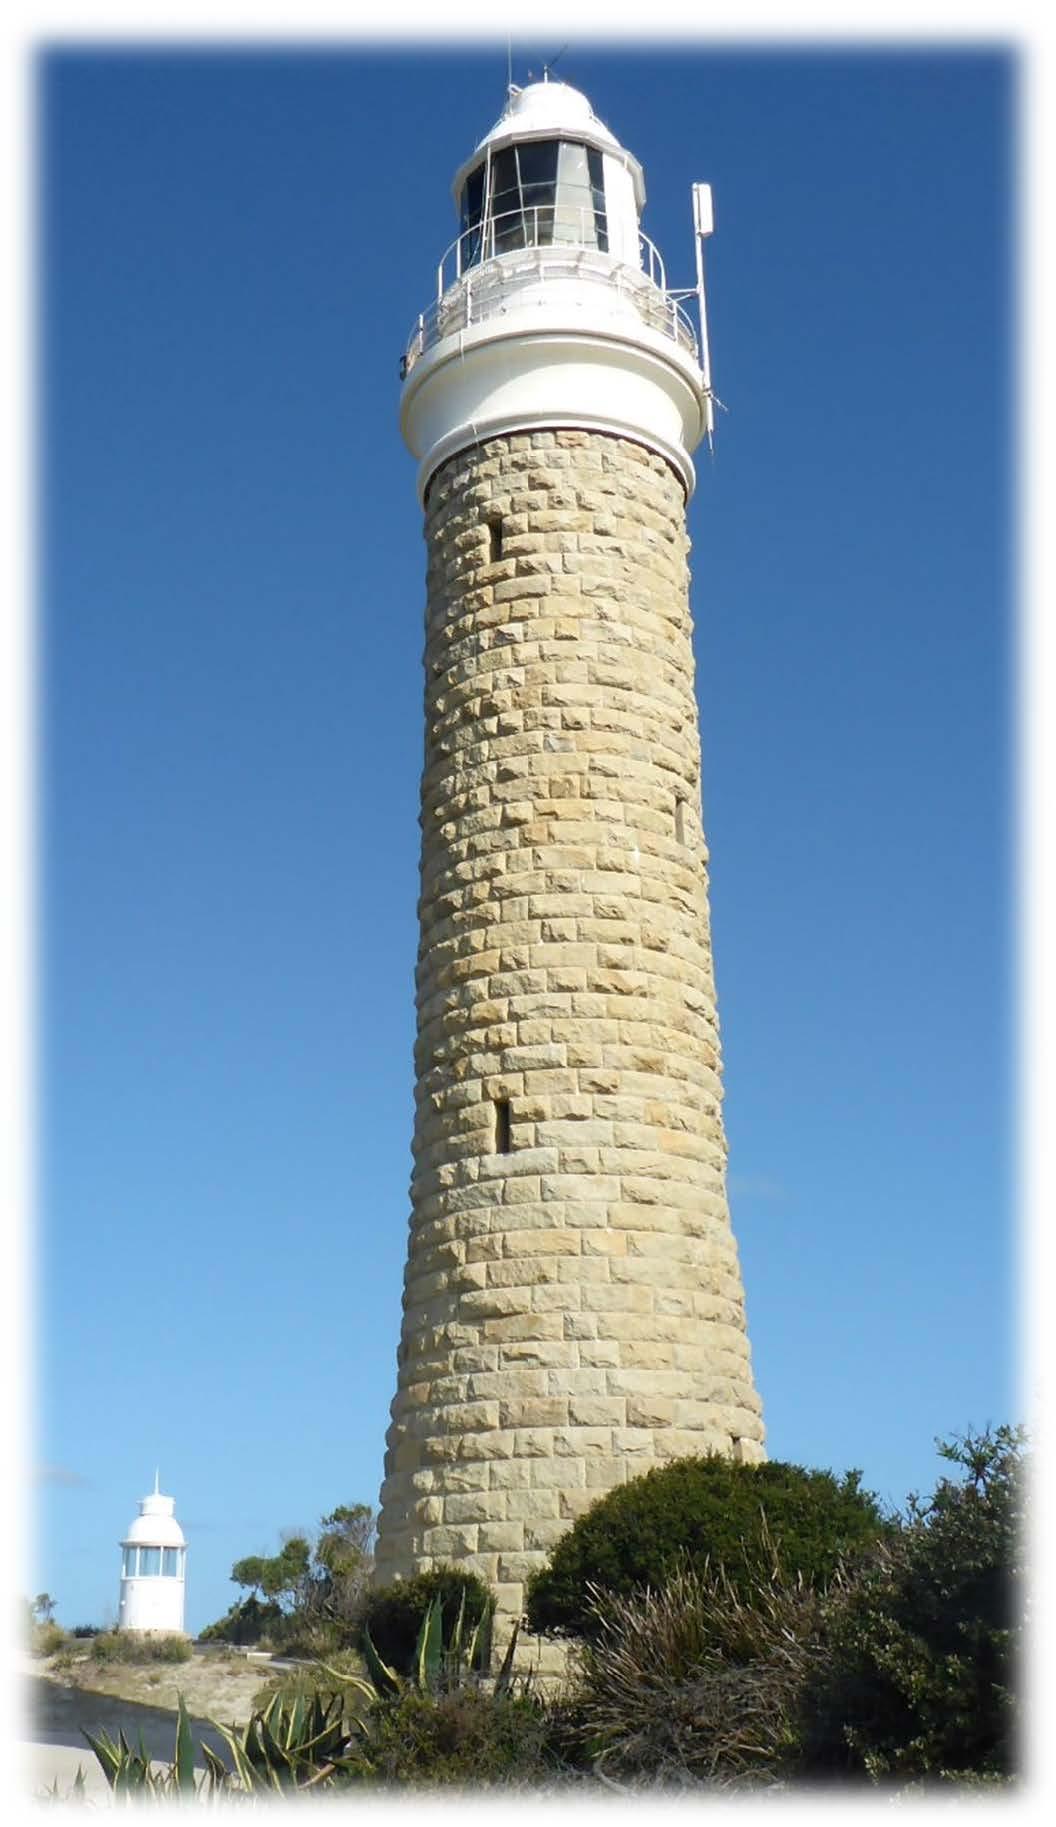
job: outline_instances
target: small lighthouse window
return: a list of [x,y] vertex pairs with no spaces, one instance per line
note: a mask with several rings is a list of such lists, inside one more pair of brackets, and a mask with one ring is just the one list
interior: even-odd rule
[[135,1578],[137,1573],[138,1551],[136,1547],[126,1547],[123,1556],[123,1578]]
[[139,1572],[141,1577],[161,1575],[161,1549],[157,1547],[141,1547],[139,1551],[140,1559]]
[[162,1552],[162,1575],[168,1577],[178,1577],[179,1571],[179,1551],[175,1548],[165,1548]]
[[495,1101],[495,1121],[494,1152],[498,1154],[507,1154],[512,1152],[511,1109],[509,1099],[502,1098]]

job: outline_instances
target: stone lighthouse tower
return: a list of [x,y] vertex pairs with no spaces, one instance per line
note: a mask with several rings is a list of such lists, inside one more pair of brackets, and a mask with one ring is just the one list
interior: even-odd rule
[[[417,323],[403,362],[402,432],[418,460],[428,553],[415,1158],[398,1382],[388,1439],[377,1557],[380,1581],[453,1560],[490,1581],[506,1614],[520,1611],[524,1582],[571,1523],[609,1488],[674,1457],[716,1450],[750,1462],[764,1457],[760,1403],[753,1384],[737,1253],[729,1218],[689,603],[685,503],[695,483],[691,452],[711,426],[711,399],[701,281],[699,335],[640,226],[643,171],[572,86],[545,81],[511,93],[505,113],[453,179],[462,231],[440,265],[436,300]],[[710,193],[695,188],[698,237],[709,230]]]

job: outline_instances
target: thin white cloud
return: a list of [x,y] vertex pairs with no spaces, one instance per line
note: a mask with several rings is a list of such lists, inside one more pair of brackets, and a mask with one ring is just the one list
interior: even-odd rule
[[784,1200],[787,1196],[787,1188],[780,1182],[770,1177],[759,1174],[733,1175],[729,1179],[729,1190],[731,1194],[741,1197],[751,1197],[774,1200]]
[[76,1471],[61,1465],[45,1463],[38,1466],[35,1475],[37,1484],[82,1489],[91,1488],[91,1481]]

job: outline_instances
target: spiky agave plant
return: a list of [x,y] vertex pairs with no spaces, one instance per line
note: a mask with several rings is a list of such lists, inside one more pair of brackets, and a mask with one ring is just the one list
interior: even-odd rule
[[[107,1734],[83,1733],[99,1761],[115,1796],[157,1799],[192,1796],[209,1799],[228,1794],[263,1794],[332,1786],[339,1777],[356,1772],[357,1721],[346,1722],[342,1695],[320,1693],[287,1701],[277,1695],[241,1728],[209,1722],[231,1751],[231,1769],[207,1743],[200,1746],[205,1769],[199,1777],[194,1770],[195,1748],[183,1697],[179,1696],[175,1756],[170,1766],[155,1769],[140,1739],[133,1749],[121,1731],[116,1742]],[[359,1683],[365,1695],[374,1697],[367,1683]]]
[[[318,1692],[308,1697],[298,1695],[288,1700],[277,1694],[241,1728],[216,1726],[231,1753],[234,1771],[228,1774],[221,1760],[206,1746],[202,1746],[209,1772],[229,1781],[233,1775],[239,1788],[248,1793],[281,1792],[333,1786],[337,1780],[361,1768],[356,1753],[361,1728],[356,1718],[346,1718],[343,1696]],[[367,1684],[347,1676],[367,1697],[372,1694]]]
[[[428,1693],[451,1692],[465,1685],[479,1685],[489,1673],[492,1659],[494,1604],[490,1604],[467,1635],[465,1612],[466,1595],[463,1590],[452,1634],[445,1646],[441,1597],[437,1594],[428,1607],[417,1637],[410,1678],[404,1677],[382,1659],[373,1642],[368,1627],[364,1627],[361,1647],[371,1683],[322,1663],[327,1675],[374,1699],[397,1699],[410,1692]],[[494,1688],[496,1696],[510,1692],[520,1620],[516,1621]]]
[[211,1795],[226,1786],[229,1774],[221,1762],[206,1746],[202,1747],[208,1768],[199,1783],[194,1768],[195,1747],[185,1704],[181,1694],[178,1700],[175,1757],[167,1768],[156,1769],[145,1749],[140,1732],[136,1748],[130,1746],[123,1731],[119,1731],[117,1742],[104,1730],[95,1736],[82,1727],[83,1734],[94,1753],[115,1796],[147,1798],[205,1793]]
[[[418,1635],[411,1678],[403,1678],[382,1660],[365,1630],[363,1647],[370,1680],[321,1664],[339,1690],[285,1698],[278,1693],[241,1728],[210,1721],[230,1752],[231,1768],[205,1743],[200,1748],[206,1769],[199,1779],[194,1770],[195,1748],[184,1700],[179,1696],[175,1759],[169,1767],[155,1770],[141,1742],[134,1750],[121,1732],[116,1743],[106,1734],[85,1735],[116,1795],[158,1798],[184,1795],[267,1794],[335,1787],[373,1774],[368,1720],[347,1704],[353,1696],[363,1703],[366,1716],[379,1704],[401,1700],[410,1694],[434,1696],[482,1684],[491,1663],[492,1615],[490,1608],[467,1635],[464,1593],[453,1631],[445,1647],[440,1597],[430,1604]],[[516,1625],[492,1690],[497,1699],[510,1694],[518,1630]]]

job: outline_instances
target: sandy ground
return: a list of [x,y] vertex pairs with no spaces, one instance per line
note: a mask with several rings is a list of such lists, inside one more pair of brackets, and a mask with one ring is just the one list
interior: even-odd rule
[[121,1729],[134,1746],[140,1733],[150,1758],[167,1766],[174,1756],[177,1695],[183,1693],[196,1743],[207,1742],[223,1755],[223,1742],[207,1723],[211,1718],[227,1724],[248,1720],[255,1696],[268,1680],[268,1665],[212,1653],[197,1653],[186,1664],[100,1667],[87,1657],[67,1669],[54,1667],[54,1659],[25,1656],[21,1668],[25,1710],[19,1737],[23,1768],[22,1793],[40,1796],[58,1779],[60,1794],[67,1794],[80,1765],[94,1798],[109,1794],[104,1776],[80,1729],[108,1732],[114,1738]]

